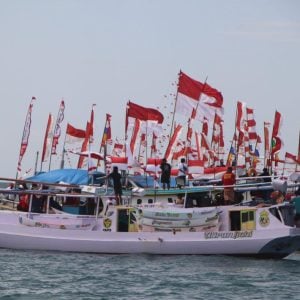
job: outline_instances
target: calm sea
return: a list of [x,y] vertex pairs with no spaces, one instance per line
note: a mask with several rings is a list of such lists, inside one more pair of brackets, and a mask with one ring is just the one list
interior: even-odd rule
[[246,258],[222,256],[165,256],[143,255],[107,255],[28,251],[18,251],[0,249],[0,299],[171,299],[291,299],[300,299],[300,255],[295,255],[287,259],[279,260]]

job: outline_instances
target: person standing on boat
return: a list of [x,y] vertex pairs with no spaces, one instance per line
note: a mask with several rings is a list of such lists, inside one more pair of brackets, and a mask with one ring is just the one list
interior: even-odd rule
[[181,160],[178,166],[178,177],[176,178],[177,182],[177,186],[180,188],[186,184],[186,176],[188,173],[188,169],[185,158],[181,158]]
[[161,182],[163,186],[163,189],[165,189],[167,185],[167,187],[168,191],[170,188],[170,184],[171,170],[171,166],[167,161],[165,157],[163,160],[162,158],[162,162],[160,166],[161,172]]
[[111,173],[107,176],[108,178],[113,180],[114,192],[115,193],[116,205],[120,205],[121,204],[122,196],[122,185],[121,180],[122,176],[121,175],[118,171],[118,167],[116,166],[114,166],[113,169],[112,173]]
[[236,180],[235,173],[234,175],[232,167],[228,167],[222,178],[222,182],[224,187],[224,203],[225,205],[229,205],[232,202],[234,202],[235,195],[234,192],[234,187]]

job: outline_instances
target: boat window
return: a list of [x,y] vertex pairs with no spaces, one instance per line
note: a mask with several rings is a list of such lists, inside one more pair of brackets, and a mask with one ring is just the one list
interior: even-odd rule
[[280,215],[278,211],[277,207],[273,207],[269,209],[270,213],[274,216],[281,222],[282,222]]
[[294,220],[295,213],[294,210],[294,206],[292,205],[287,205],[283,206],[280,206],[279,209],[281,213],[283,220],[284,224],[288,226],[294,226],[295,221]]
[[241,230],[251,230],[255,229],[255,214],[253,210],[243,210],[239,213],[241,213]]
[[249,221],[254,221],[254,211],[249,211]]
[[242,216],[242,221],[243,223],[248,221],[249,220],[248,215],[247,213],[243,213]]
[[140,199],[137,199],[137,203],[138,205],[142,204],[142,199],[138,198]]
[[168,198],[168,203],[173,203],[173,199],[172,198]]
[[239,231],[241,230],[241,226],[240,222],[241,220],[241,216],[240,211],[231,211],[230,214],[230,226],[231,224],[230,229],[232,231]]
[[153,203],[153,199],[148,199],[148,204],[152,204]]

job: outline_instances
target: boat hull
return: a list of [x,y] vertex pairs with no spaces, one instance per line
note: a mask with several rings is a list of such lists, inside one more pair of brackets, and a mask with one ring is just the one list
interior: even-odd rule
[[287,256],[300,248],[300,232],[291,232],[296,229],[280,229],[275,232],[258,233],[250,231],[230,232],[174,232],[170,231],[166,232],[102,232],[90,230],[82,231],[63,229],[41,228],[34,228],[25,226],[2,224],[0,227],[0,248],[58,251],[99,253],[121,254],[138,253],[179,255],[194,254],[204,254],[208,255],[213,254],[236,255],[251,255],[274,257],[283,257]]

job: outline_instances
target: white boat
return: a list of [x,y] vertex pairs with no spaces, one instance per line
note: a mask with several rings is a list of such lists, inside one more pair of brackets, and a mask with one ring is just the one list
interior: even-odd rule
[[[141,207],[127,205],[121,206],[113,206],[110,201],[105,201],[103,211],[93,216],[82,216],[66,214],[37,214],[26,212],[0,210],[0,247],[14,249],[52,250],[59,251],[102,253],[113,253],[117,254],[126,253],[173,254],[213,254],[259,256],[279,258],[286,257],[300,248],[300,224],[295,223],[295,204],[285,203],[266,207],[245,205],[237,206],[224,206],[218,207],[218,226],[204,226],[197,231],[192,225],[184,228],[170,226],[166,228],[159,228],[149,225],[139,225],[136,217]],[[203,212],[203,208],[193,208],[195,214]],[[144,214],[148,208],[142,207]],[[86,228],[76,228],[84,224]]]

